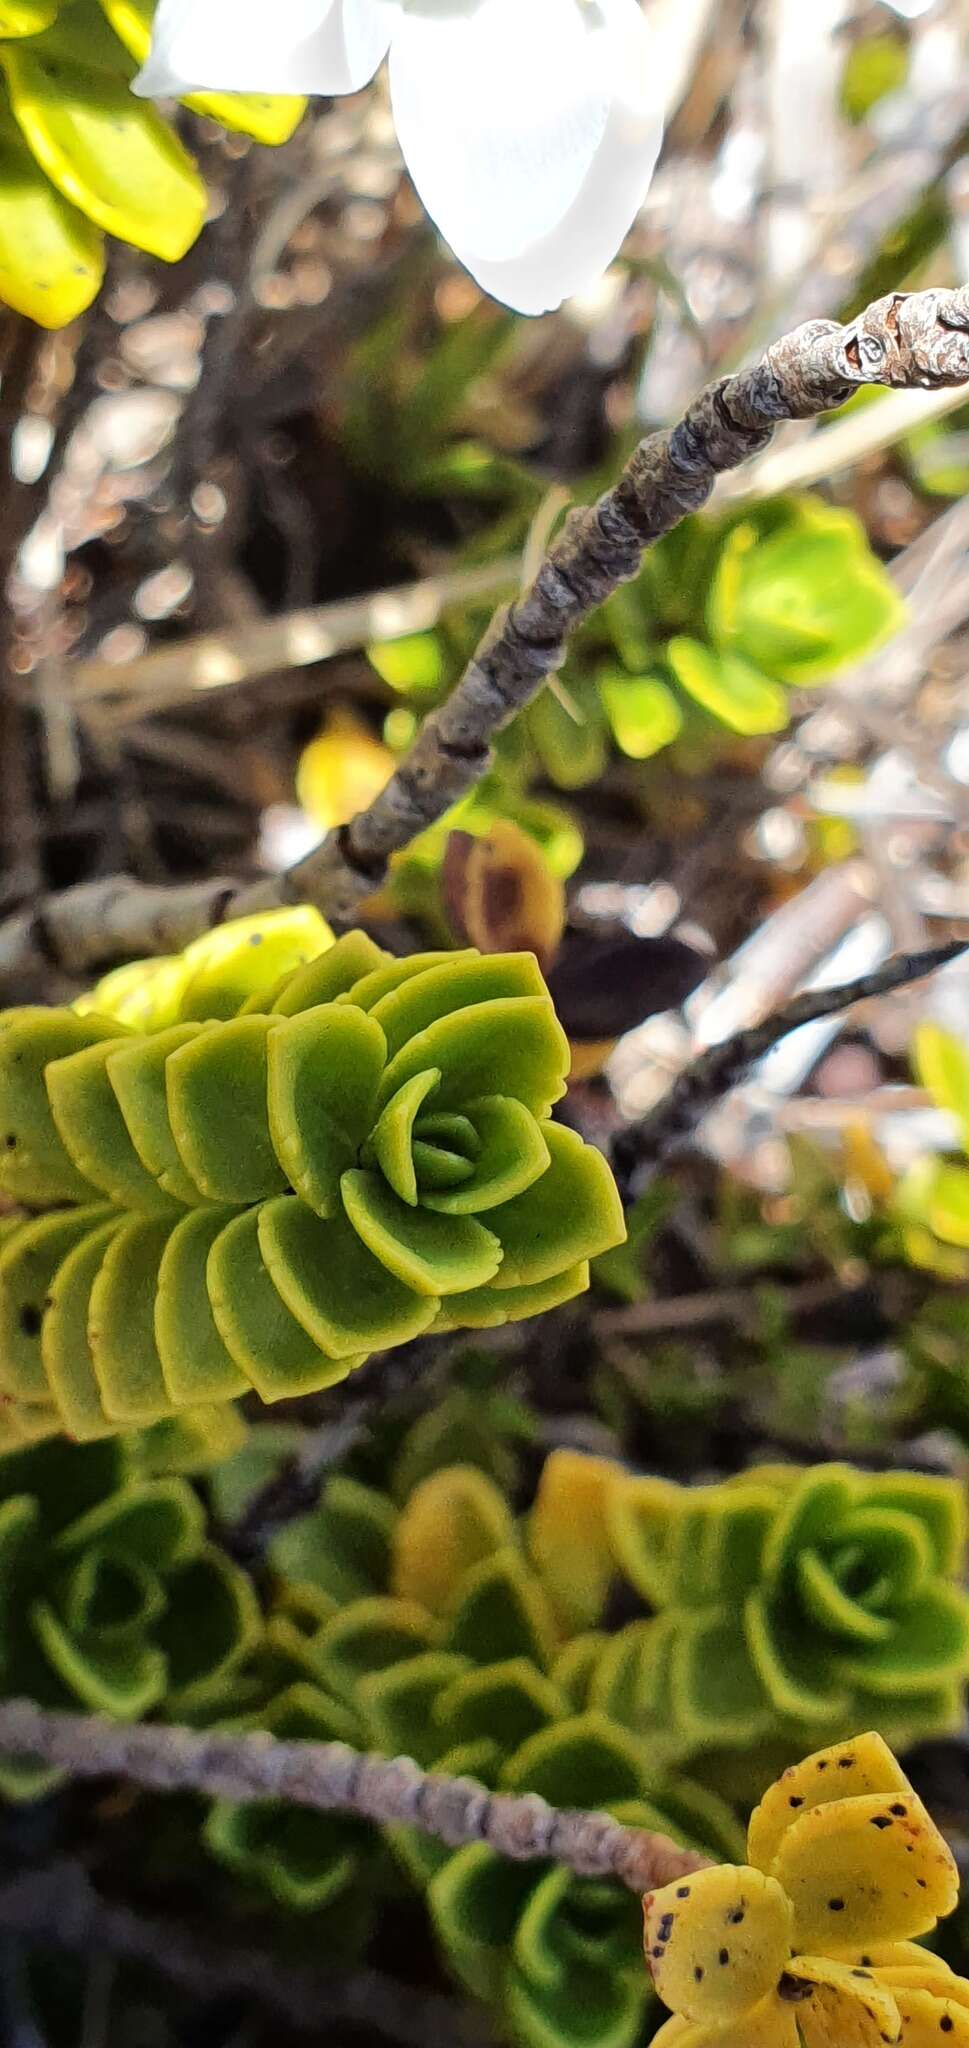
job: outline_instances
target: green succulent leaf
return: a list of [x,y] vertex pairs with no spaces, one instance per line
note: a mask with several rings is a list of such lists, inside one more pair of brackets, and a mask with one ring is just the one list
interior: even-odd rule
[[547,1118],[553,1105],[565,1092],[565,1079],[571,1059],[567,1040],[546,998],[505,996],[439,1018],[406,1043],[386,1067],[378,1098],[378,1108],[383,1108],[404,1082],[433,1067],[441,1071],[436,1107],[442,1110],[460,1109],[490,1092],[517,1099],[538,1118]]
[[544,1728],[565,1717],[569,1707],[565,1695],[524,1656],[465,1671],[439,1692],[434,1706],[435,1734],[449,1746],[489,1739],[496,1741],[507,1755]]
[[550,1610],[539,1584],[527,1571],[511,1547],[487,1558],[466,1573],[462,1581],[460,1601],[452,1614],[446,1646],[478,1663],[504,1662],[523,1656],[541,1670],[548,1666],[554,1642],[554,1627]]
[[392,1539],[389,1572],[394,1591],[403,1598],[419,1601],[431,1614],[447,1615],[466,1591],[467,1574],[514,1543],[514,1523],[506,1501],[486,1474],[472,1467],[458,1465],[434,1472],[415,1486],[397,1520]]
[[621,670],[609,669],[600,673],[598,681],[604,707],[615,742],[623,753],[633,760],[649,759],[676,739],[682,729],[683,715],[672,692],[658,675],[634,676]]
[[548,1125],[544,1134],[551,1162],[547,1172],[525,1192],[488,1211],[489,1226],[504,1251],[497,1283],[498,1288],[537,1285],[566,1271],[580,1259],[594,1255],[624,1241],[625,1225],[615,1184],[602,1155],[564,1126]]
[[361,1680],[358,1690],[369,1742],[388,1755],[407,1755],[428,1768],[435,1762],[441,1751],[440,1734],[435,1722],[435,1708],[441,1694],[468,1669],[466,1659],[448,1652],[437,1650],[396,1663]]
[[432,1879],[427,1896],[437,1933],[452,1965],[472,1991],[492,2001],[500,1995],[504,1977],[506,1952],[513,1940],[521,1911],[536,1883],[534,1872],[526,1867],[510,1866],[485,1844],[471,1844],[450,1856]]
[[330,1480],[314,1513],[288,1521],[274,1536],[270,1553],[275,1567],[288,1581],[305,1582],[325,1592],[340,1604],[383,1590],[391,1578],[395,1517],[390,1503],[382,1494],[339,1472]]
[[835,1659],[837,1675],[874,1693],[903,1696],[910,1690],[919,1691],[956,1671],[964,1671],[969,1661],[969,1598],[959,1589],[941,1584],[923,1589],[916,1601],[901,1604],[893,1611],[890,1630],[873,1642],[858,1644]]
[[383,1032],[371,1016],[351,1006],[332,1003],[303,1013],[272,1031],[269,1055],[269,1123],[278,1157],[292,1186],[321,1217],[333,1216],[339,1209],[341,1176],[356,1163],[359,1151],[373,1126],[376,1100],[388,1050]]
[[46,328],[61,328],[86,310],[101,287],[105,266],[103,239],[96,227],[51,184],[32,154],[7,108],[0,109],[0,298],[14,310]]
[[[625,1228],[615,1186],[602,1155],[548,1119],[571,1055],[533,955],[427,954],[392,961],[360,932],[336,942],[315,912],[298,908],[221,926],[172,959],[124,968],[68,1011],[27,1008],[0,1014],[0,1190],[49,1212],[6,1234],[0,1247],[0,1383],[15,1401],[0,1420],[3,1441],[50,1434],[61,1422],[87,1441],[118,1426],[141,1426],[254,1389],[268,1403],[336,1383],[368,1355],[437,1328],[490,1327],[542,1312],[588,1286],[589,1259],[621,1242]],[[37,1303],[33,1283],[40,1243],[47,1247]],[[92,45],[91,62],[113,63],[109,45]]]
[[894,586],[870,549],[864,531],[854,515],[809,498],[792,502],[773,532],[761,532],[755,519],[738,523],[722,548],[709,599],[708,617],[713,639],[725,651],[742,657],[782,682],[795,687],[821,681],[882,642],[899,626],[905,612]]
[[169,1054],[165,1067],[167,1104],[172,1133],[183,1168],[208,1202],[235,1205],[255,1202],[286,1188],[288,1176],[273,1147],[267,1110],[269,1079],[269,1041],[275,1030],[267,1017],[249,1015],[224,1022],[218,1031],[202,1031]]
[[694,1744],[748,1744],[756,1740],[758,1729],[768,1734],[774,1716],[742,1628],[738,1628],[735,1609],[724,1607],[699,1610],[679,1617],[671,1647],[670,1684],[675,1726]]
[[57,52],[27,44],[0,46],[0,55],[12,111],[34,157],[58,191],[100,228],[168,261],[177,261],[191,245],[205,221],[206,189],[190,157],[158,114],[133,99],[127,81],[65,62]]
[[521,1747],[502,1772],[502,1788],[516,1792],[533,1791],[554,1805],[578,1805],[597,1810],[610,1808],[623,1801],[638,1798],[645,1790],[645,1760],[638,1742],[594,1710],[536,1734]]
[[46,1089],[46,1071],[51,1062],[118,1033],[114,1022],[91,1015],[81,1019],[69,1011],[25,1007],[0,1013],[0,1100],[2,1104],[3,1146],[0,1155],[0,1189],[14,1201],[31,1204],[97,1200],[99,1193],[71,1161],[56,1127]]
[[749,1594],[745,1607],[745,1629],[751,1657],[761,1683],[780,1713],[793,1721],[820,1727],[845,1721],[851,1699],[847,1687],[840,1688],[831,1656],[826,1657],[818,1641],[804,1632],[796,1615],[760,1591]]
[[314,1662],[321,1680],[341,1700],[352,1701],[361,1680],[436,1647],[436,1632],[430,1617],[415,1602],[378,1597],[356,1601],[345,1613],[335,1615],[324,1627],[315,1648]]
[[227,1348],[239,1368],[265,1402],[272,1402],[340,1381],[357,1361],[330,1358],[289,1308],[274,1283],[261,1245],[262,1208],[258,1207],[236,1215],[218,1234],[207,1259],[206,1282],[214,1318]]
[[110,1218],[110,1209],[106,1205],[51,1212],[23,1223],[4,1243],[0,1252],[0,1388],[8,1395],[29,1403],[43,1401],[47,1393],[41,1342],[47,1302],[60,1265],[92,1229],[97,1230]]
[[433,1326],[435,1333],[466,1328],[483,1330],[502,1326],[544,1313],[587,1292],[590,1270],[588,1262],[582,1262],[547,1280],[528,1285],[505,1287],[480,1287],[470,1292],[450,1296],[437,1315]]
[[333,1359],[352,1358],[363,1352],[395,1345],[417,1336],[432,1322],[440,1302],[425,1287],[420,1293],[390,1271],[369,1249],[345,1213],[324,1221],[298,1199],[283,1197],[262,1206],[259,1213],[259,1244],[265,1266],[283,1301],[321,1350]]
[[678,635],[667,644],[667,658],[679,684],[698,704],[730,729],[748,737],[782,731],[788,722],[789,710],[785,692],[772,677],[738,654],[716,651],[700,642]]

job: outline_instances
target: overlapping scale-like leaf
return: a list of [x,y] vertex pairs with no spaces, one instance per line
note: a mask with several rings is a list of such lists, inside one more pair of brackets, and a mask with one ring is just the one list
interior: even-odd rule
[[0,1392],[84,1437],[157,1419],[193,1402],[229,1398],[251,1386],[269,1401],[333,1383],[369,1355],[438,1327],[485,1326],[536,1313],[587,1285],[589,1259],[625,1235],[618,1195],[602,1156],[547,1115],[564,1086],[569,1050],[532,956],[427,955],[394,962],[359,932],[336,942],[315,912],[298,909],[219,928],[173,960],[120,971],[69,1011],[28,1008],[0,1014],[0,1191],[49,1213],[18,1222],[0,1249]]
[[694,1746],[753,1746],[774,1731],[789,1741],[838,1733],[867,1717],[901,1743],[957,1726],[961,1684],[969,1667],[969,1604],[962,1581],[966,1533],[964,1490],[955,1479],[912,1473],[869,1474],[839,1465],[755,1468],[727,1482],[685,1489],[655,1479],[615,1476],[606,1507],[615,1558],[625,1574],[673,1628],[671,1708],[677,1730]]
[[[577,1540],[564,1512],[569,1480],[582,1481],[573,1454],[553,1454],[546,1465],[530,1526],[518,1520],[507,1495],[483,1466],[479,1399],[454,1396],[410,1432],[396,1465],[395,1502],[343,1474],[329,1478],[316,1512],[280,1531],[271,1548],[276,1575],[290,1580],[288,1596],[268,1627],[276,1692],[255,1721],[273,1727],[280,1676],[289,1672],[307,1700],[316,1696],[335,1738],[416,1758],[425,1769],[473,1776],[492,1789],[536,1793],[558,1805],[606,1807],[632,1826],[654,1828],[715,1853],[737,1853],[736,1828],[722,1801],[689,1781],[662,1775],[656,1756],[589,1697],[595,1663],[609,1639],[571,1634],[579,1618],[560,1597],[576,1562]],[[454,1851],[409,1827],[387,1831],[396,1862],[424,1893],[446,1960],[458,1977],[488,2002],[525,2048],[596,2048],[605,2040],[630,2048],[641,2038],[649,1993],[641,1969],[639,1904],[624,1888],[543,1864],[509,1865],[485,1843]],[[294,1907],[329,1898],[329,1875],[339,1882],[339,1847],[321,1839],[302,1865],[277,1808],[256,1831],[221,1808],[206,1837],[215,1854]],[[590,1460],[590,1509],[581,1526],[592,1535],[602,1521],[601,1498],[611,1466]],[[603,1576],[596,1608],[591,1580],[583,1588],[582,1617],[598,1618],[607,1589]]]
[[[136,1440],[115,1441],[84,1447],[54,1443],[0,1457],[0,1697],[28,1693],[52,1703],[132,1719],[163,1708],[174,1715],[218,1707],[237,1669],[259,1640],[260,1622],[251,1583],[225,1555],[207,1543],[201,1501],[183,1477],[150,1474]],[[41,1783],[35,1766],[6,1758],[0,1773],[0,1789],[12,1796],[34,1796]]]

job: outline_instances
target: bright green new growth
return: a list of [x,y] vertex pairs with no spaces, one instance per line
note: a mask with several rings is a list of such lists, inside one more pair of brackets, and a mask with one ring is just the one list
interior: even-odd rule
[[[597,1460],[566,1460],[564,1490],[555,1453],[545,1462],[537,1506],[523,1523],[478,1456],[500,1470],[508,1453],[493,1436],[479,1434],[482,1400],[458,1395],[418,1422],[400,1449],[387,1494],[340,1473],[329,1480],[316,1511],[279,1533],[271,1553],[279,1589],[265,1644],[241,1681],[264,1689],[245,1724],[291,1735],[342,1740],[515,1792],[535,1791],[557,1805],[602,1808],[714,1855],[739,1853],[738,1831],[724,1803],[666,1766],[660,1747],[639,1742],[593,1702],[594,1676],[609,1640],[586,1633],[584,1616],[599,1614],[590,1586],[575,1594],[576,1545],[592,1528]],[[490,2005],[509,2034],[530,2048],[579,2048],[584,2041],[629,2048],[640,2036],[648,1990],[641,1968],[639,1902],[621,1887],[550,1865],[509,1865],[484,1842],[453,1851],[407,1827],[390,1829],[382,1851],[372,1831],[343,1816],[293,1814],[272,1802],[214,1807],[205,1838],[218,1858],[288,1907],[327,1914],[326,1939],[363,1894],[374,1912],[400,1889],[400,1868],[424,1895],[445,1959],[462,1982]],[[232,1467],[216,1481],[223,1512],[238,1511]],[[572,1517],[560,1512],[571,1472],[578,1487]]]
[[[491,1327],[542,1311],[586,1288],[590,1259],[625,1236],[618,1195],[603,1156],[549,1118],[565,1087],[570,1052],[533,955],[464,953],[392,959],[359,932],[333,944],[314,912],[295,911],[223,928],[183,957],[112,977],[78,1010],[25,1008],[0,1014],[0,1191],[42,1213],[7,1225],[0,1246],[0,1387],[7,1441],[63,1428],[79,1440],[154,1421],[189,1404],[229,1399],[252,1387],[268,1402],[333,1384],[368,1356],[432,1330]],[[140,1014],[141,1029],[125,1027],[118,1015]]]
[[571,655],[563,679],[581,714],[581,723],[547,690],[531,706],[522,721],[546,773],[563,788],[582,786],[602,772],[608,737],[627,757],[646,761],[681,736],[702,739],[709,720],[745,737],[782,731],[791,717],[789,690],[823,684],[897,631],[904,612],[899,596],[854,514],[805,496],[782,498],[717,523],[700,517],[686,521],[649,552],[638,580],[612,598]]
[[[107,233],[172,262],[180,258],[195,240],[206,218],[206,190],[196,165],[160,112],[131,93],[131,81],[148,52],[155,0],[0,0],[0,62],[5,90],[0,106],[0,298],[46,327],[62,327],[84,310],[96,295],[104,273],[104,237]],[[305,106],[303,99],[200,94],[186,101],[193,109],[265,143],[282,143],[293,133]]]
[[812,1737],[830,1739],[867,1721],[898,1747],[960,1726],[964,1680],[969,1667],[969,1599],[960,1584],[967,1554],[964,1491],[957,1480],[906,1472],[873,1475],[834,1463],[803,1471],[795,1467],[756,1467],[733,1481],[688,1489],[651,1479],[617,1478],[607,1503],[610,1540],[622,1569],[659,1613],[643,1630],[638,1669],[626,1670],[623,1681],[632,1699],[640,1688],[645,1707],[637,1722],[645,1734],[651,1722],[680,1731],[688,1751],[755,1747],[774,1735],[796,1748]]
[[[129,1721],[162,1709],[175,1719],[218,1710],[238,1666],[253,1650],[262,1622],[246,1575],[205,1538],[204,1514],[198,1496],[165,1455],[165,1444],[135,1437],[81,1448],[56,1441],[0,1458],[0,1697],[29,1696],[45,1705],[76,1711],[79,1707]],[[29,1762],[7,1759],[0,1768],[0,1791],[16,1797],[36,1797],[52,1776]]]

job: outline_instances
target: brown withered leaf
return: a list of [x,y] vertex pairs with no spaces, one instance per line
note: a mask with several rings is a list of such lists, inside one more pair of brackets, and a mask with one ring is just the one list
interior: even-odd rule
[[456,936],[486,952],[533,951],[545,969],[553,959],[564,929],[565,899],[563,883],[552,873],[537,842],[510,820],[495,819],[481,838],[458,830],[449,834],[442,869],[442,891],[446,914]]

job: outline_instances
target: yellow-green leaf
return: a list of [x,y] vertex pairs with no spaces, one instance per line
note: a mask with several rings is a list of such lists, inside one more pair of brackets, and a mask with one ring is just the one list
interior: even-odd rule
[[0,295],[9,306],[47,328],[60,328],[81,314],[97,295],[104,273],[104,243],[98,228],[55,190],[30,153],[14,121],[0,115]]
[[191,158],[154,108],[133,98],[125,75],[84,69],[45,52],[39,44],[29,41],[0,47],[13,113],[35,158],[62,195],[106,231],[171,262],[178,260],[193,243],[204,223],[207,205],[205,187]]

